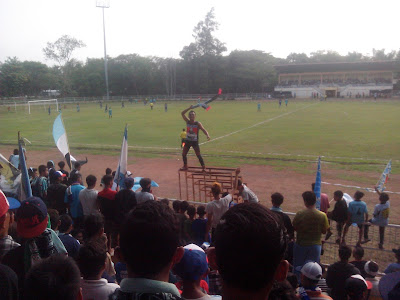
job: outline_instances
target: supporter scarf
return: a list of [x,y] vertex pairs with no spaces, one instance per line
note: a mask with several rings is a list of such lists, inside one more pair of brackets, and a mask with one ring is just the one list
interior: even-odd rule
[[26,242],[25,247],[24,260],[25,266],[25,270],[28,271],[31,266],[42,259],[52,256],[58,252],[51,238],[51,230],[46,229],[40,236],[30,239]]

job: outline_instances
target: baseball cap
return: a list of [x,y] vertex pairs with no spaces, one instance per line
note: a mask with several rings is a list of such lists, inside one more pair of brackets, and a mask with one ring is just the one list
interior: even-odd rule
[[40,198],[36,197],[30,197],[25,200],[21,202],[21,207],[17,211],[16,215],[17,223],[17,234],[24,238],[31,238],[36,237],[43,233],[47,226],[48,220],[47,212],[47,208],[44,202]]
[[54,177],[57,178],[62,177],[66,177],[66,174],[65,174],[60,171],[56,171],[54,174]]
[[184,280],[197,280],[201,278],[208,270],[208,266],[206,254],[203,249],[198,246],[194,244],[190,244],[184,247],[185,252],[180,262],[175,265],[174,270],[176,274]]
[[20,207],[20,202],[16,199],[12,197],[6,197],[4,193],[0,190],[0,217],[4,216],[10,208],[11,209],[15,209],[19,207]]
[[355,296],[360,295],[365,291],[372,288],[372,283],[368,281],[365,280],[362,276],[358,274],[359,275],[353,275],[347,279],[346,280],[345,285],[345,289],[348,294]]
[[312,280],[320,280],[322,276],[322,269],[320,265],[318,263],[314,262],[308,262],[302,267],[300,272],[306,277]]
[[378,274],[378,269],[379,267],[376,262],[372,261],[367,261],[364,266],[364,270],[366,273],[367,274],[374,277]]

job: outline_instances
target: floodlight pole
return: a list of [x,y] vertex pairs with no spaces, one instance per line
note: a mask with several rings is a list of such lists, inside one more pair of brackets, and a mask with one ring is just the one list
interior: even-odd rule
[[100,7],[102,8],[103,22],[103,27],[104,45],[104,61],[105,75],[106,89],[106,93],[107,101],[109,101],[109,92],[108,73],[107,52],[106,51],[106,40],[105,25],[104,8],[109,8],[109,4],[108,4],[104,1],[97,1],[96,7]]

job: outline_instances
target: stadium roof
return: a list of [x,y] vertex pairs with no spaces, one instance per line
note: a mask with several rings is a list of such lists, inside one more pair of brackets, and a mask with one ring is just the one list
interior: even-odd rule
[[325,63],[315,63],[297,64],[275,65],[275,68],[278,73],[304,73],[327,72],[334,72],[357,71],[400,71],[400,61],[372,61],[370,62],[347,62]]

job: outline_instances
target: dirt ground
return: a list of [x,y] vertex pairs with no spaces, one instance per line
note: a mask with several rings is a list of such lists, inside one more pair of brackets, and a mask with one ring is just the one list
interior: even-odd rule
[[[303,202],[301,196],[302,192],[311,189],[311,184],[315,179],[315,175],[307,175],[288,170],[274,171],[272,167],[267,165],[245,165],[231,167],[240,167],[242,177],[249,187],[257,194],[260,201],[265,205],[270,206],[270,195],[275,192],[279,192],[284,195],[285,201],[282,207],[285,211],[295,212],[303,208]],[[149,177],[158,183],[160,187],[152,189],[154,194],[160,197],[179,199],[179,189],[178,170],[181,166],[180,156],[170,158],[140,158],[130,157],[128,168],[134,176]],[[81,171],[84,178],[90,174],[96,175],[100,184],[100,179],[105,173],[106,168],[116,169],[118,162],[118,156],[99,155],[87,154],[88,163],[83,166]],[[361,176],[368,179],[370,185],[339,179],[338,175],[342,172],[350,173],[349,171],[329,169],[329,166],[323,166],[322,175],[322,181],[372,188],[381,174],[351,171],[354,178]],[[50,159],[56,163],[64,158],[57,149],[45,151],[30,151],[28,147],[27,163],[28,167],[33,166],[37,167],[41,164],[45,164]],[[399,224],[398,216],[400,212],[400,194],[390,194],[391,206],[390,223]],[[352,195],[357,189],[323,184],[322,191],[332,197],[334,191],[339,189]],[[363,200],[367,202],[370,215],[373,211],[374,205],[378,203],[378,196],[374,193],[365,192]],[[400,192],[400,175],[392,175],[387,185],[387,190]],[[7,157],[12,153],[13,147],[0,147],[0,153]],[[189,157],[189,165],[199,165],[196,157]],[[76,155],[76,159],[85,159],[86,155]]]

